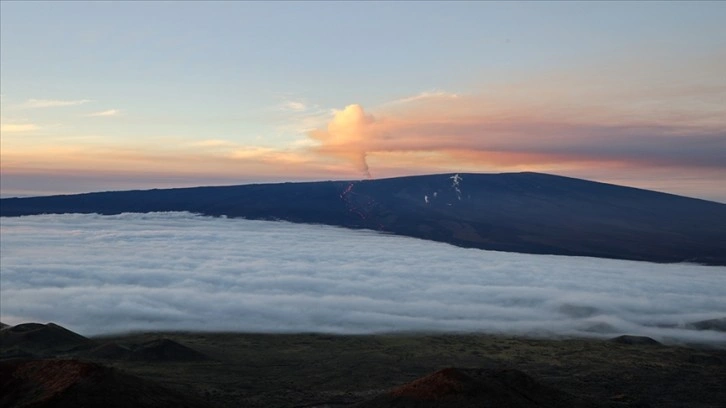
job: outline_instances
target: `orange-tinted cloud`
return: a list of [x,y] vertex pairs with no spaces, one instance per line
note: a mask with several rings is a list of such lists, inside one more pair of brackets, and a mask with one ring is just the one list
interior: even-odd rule
[[645,187],[666,186],[674,192],[693,192],[690,186],[701,185],[701,196],[726,200],[726,118],[726,84],[722,78],[725,58],[698,71],[701,75],[687,78],[673,77],[653,71],[653,81],[640,70],[601,74],[594,71],[580,76],[560,73],[511,84],[490,85],[472,89],[469,93],[425,92],[368,108],[354,104],[333,112],[313,105],[291,104],[286,107],[284,134],[306,134],[307,138],[288,143],[287,147],[252,146],[208,136],[209,140],[180,140],[172,136],[133,137],[127,141],[103,138],[103,134],[56,134],[49,124],[8,123],[4,120],[0,167],[7,186],[6,174],[36,176],[34,172],[75,177],[85,173],[108,177],[158,180],[167,178],[182,179],[189,185],[219,181],[282,181],[370,177],[372,172],[376,178],[414,174],[456,172],[540,171]]
[[[99,189],[188,186],[211,184],[240,184],[255,182],[318,180],[343,177],[354,178],[356,173],[350,165],[322,160],[304,150],[288,150],[254,146],[245,146],[223,140],[208,140],[199,142],[179,143],[167,146],[164,150],[143,149],[119,145],[66,145],[59,143],[44,145],[10,145],[2,150],[2,159],[0,163],[4,194],[21,194],[25,191],[45,190],[45,194],[53,193],[93,191]],[[47,190],[53,186],[72,186],[75,179],[78,187],[69,187],[64,190]],[[83,189],[91,183],[101,187]],[[33,189],[32,185],[43,186]]]
[[36,125],[28,123],[16,124],[18,123],[2,123],[0,126],[0,133],[11,133],[30,132],[35,131],[40,129],[40,127]]
[[[521,90],[452,98],[410,98],[404,106],[385,106],[373,116],[356,104],[336,113],[326,129],[310,132],[308,136],[320,143],[314,151],[353,162],[358,170],[367,172],[369,163],[379,163],[380,156],[395,162],[406,155],[427,153],[436,159],[428,164],[469,167],[476,165],[483,169],[496,168],[500,170],[528,168],[534,170],[556,167],[624,165],[639,167],[653,166],[720,169],[726,173],[726,115],[719,116],[718,104],[693,111],[693,95],[680,88],[679,94],[687,95],[685,102],[675,97],[663,99],[661,108],[625,111],[614,103],[621,101],[609,94],[610,100],[594,93],[590,99],[582,99],[582,95],[568,96],[566,90],[532,91],[538,96],[528,97]],[[645,93],[640,100],[659,97]],[[709,98],[716,91],[708,90]],[[726,88],[720,93],[726,97]],[[629,104],[637,106],[635,99]]]

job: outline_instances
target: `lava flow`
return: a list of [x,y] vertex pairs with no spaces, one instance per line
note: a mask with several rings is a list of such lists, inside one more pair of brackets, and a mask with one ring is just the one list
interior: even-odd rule
[[[353,191],[355,182],[350,182],[344,191],[340,194],[340,198],[344,201],[349,212],[355,214],[363,220],[370,222],[369,215],[371,213],[371,209],[377,204],[371,197],[366,196],[367,201],[364,205],[364,208],[360,208],[354,201],[354,197],[359,195]],[[378,222],[378,230],[383,230],[384,226]]]

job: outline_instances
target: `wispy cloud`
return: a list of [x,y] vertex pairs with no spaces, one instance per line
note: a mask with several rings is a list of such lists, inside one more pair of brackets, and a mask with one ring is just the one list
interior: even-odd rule
[[425,101],[430,100],[439,100],[456,99],[460,97],[460,95],[453,93],[442,91],[432,90],[434,91],[425,91],[415,95],[399,99],[389,102],[383,105],[388,105],[405,104],[415,102]]
[[6,146],[3,138],[3,159],[0,164],[3,174],[3,189],[7,191],[28,188],[32,185],[47,185],[48,180],[54,179],[57,185],[65,184],[72,185],[73,181],[92,173],[95,177],[93,183],[96,187],[80,190],[72,187],[68,192],[115,188],[128,188],[132,185],[153,187],[164,186],[187,186],[208,184],[229,184],[231,179],[238,183],[246,182],[312,180],[329,179],[333,177],[355,178],[356,173],[346,163],[332,163],[324,157],[310,154],[309,150],[292,146],[286,149],[240,144],[233,141],[218,139],[195,141],[172,141],[163,150],[145,145],[130,146],[119,143],[109,143],[102,140],[91,140],[86,143],[66,143],[62,141],[42,144],[30,143],[14,146]]
[[107,117],[118,116],[122,113],[120,110],[116,109],[110,109],[108,110],[92,113],[85,116],[92,117]]
[[190,141],[189,146],[195,147],[208,148],[226,148],[235,147],[239,144],[229,141],[220,139],[208,139],[204,140],[191,142]]
[[36,108],[45,108],[60,107],[75,106],[85,104],[93,101],[88,99],[72,100],[64,100],[42,99],[29,99],[20,105],[21,108],[33,109]]
[[10,123],[0,123],[0,132],[5,133],[18,133],[34,131],[40,129],[40,127],[34,124],[26,123],[22,124]]
[[277,119],[279,123],[276,128],[282,134],[296,135],[299,136],[325,125],[330,119],[332,115],[335,111],[331,109],[322,107],[318,104],[311,102],[301,98],[292,98],[288,96],[282,96],[283,101],[274,108],[277,113]]
[[300,101],[296,101],[288,100],[290,101],[285,101],[281,106],[283,110],[298,112],[300,112],[304,111],[308,109],[308,106],[304,103]]
[[[353,163],[360,172],[383,157],[391,164],[413,154],[436,155],[437,160],[450,166],[469,166],[474,169],[496,168],[501,171],[521,170],[518,166],[529,166],[528,170],[537,171],[549,166],[560,165],[602,168],[616,164],[634,167],[707,168],[718,168],[725,173],[726,121],[723,115],[726,90],[709,89],[694,109],[693,94],[702,95],[703,87],[680,89],[675,94],[667,89],[646,87],[629,94],[606,87],[569,86],[552,81],[519,87],[512,86],[489,90],[486,94],[450,95],[425,93],[401,100],[408,103],[379,106],[372,114],[359,105],[353,104],[336,113],[324,127],[308,132],[310,139],[319,143],[312,151]],[[376,174],[375,165],[370,170]],[[721,98],[719,103],[714,94]]]

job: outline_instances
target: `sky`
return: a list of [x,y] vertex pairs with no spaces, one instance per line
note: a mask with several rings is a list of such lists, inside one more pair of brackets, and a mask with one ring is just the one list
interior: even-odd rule
[[665,343],[700,342],[726,346],[726,333],[688,328],[689,323],[726,317],[726,268],[684,264],[664,264],[592,258],[509,253],[462,248],[440,243],[361,230],[351,230],[327,226],[195,216],[188,213],[152,213],[105,216],[93,214],[42,215],[2,219],[0,245],[3,269],[0,290],[0,320],[7,324],[54,322],[86,336],[142,330],[172,330],[270,332],[374,333],[407,331],[508,333],[548,337],[566,336],[608,338],[624,334],[649,336]]
[[70,2],[1,1],[0,8],[0,193],[2,197],[146,188],[312,180],[379,178],[428,173],[537,171],[625,185],[726,202],[726,2]]

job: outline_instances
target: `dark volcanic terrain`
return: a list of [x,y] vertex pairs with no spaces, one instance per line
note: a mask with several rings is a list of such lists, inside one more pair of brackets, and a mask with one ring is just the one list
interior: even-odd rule
[[214,406],[196,396],[163,387],[148,379],[142,379],[118,370],[94,363],[75,360],[47,359],[40,360],[15,359],[11,360],[0,360],[0,407],[34,407],[73,408],[77,407],[100,408],[201,408]]
[[584,408],[607,406],[612,404],[602,404],[590,399],[581,398],[540,383],[521,371],[513,369],[472,369],[446,368],[391,390],[357,406],[359,408],[383,408],[388,407],[411,408],[471,408],[492,407],[525,408],[535,407]]
[[0,199],[0,216],[15,216],[49,213],[86,213],[115,214],[127,212],[186,211],[207,215],[334,225],[352,228],[366,228],[469,247],[514,252],[589,256],[661,262],[692,262],[726,266],[726,204],[706,201],[650,191],[539,173],[513,173],[507,174],[452,174],[393,178],[377,180],[268,184],[139,191],[108,192],[61,196]]
[[[0,331],[0,353],[5,357],[27,349],[42,357],[0,358],[0,404],[4,407],[66,407],[165,406],[264,407],[442,407],[589,407],[690,408],[723,407],[726,395],[726,350],[669,346],[651,343],[642,338],[624,342],[577,339],[550,340],[474,334],[444,335],[411,334],[348,336],[313,334],[179,333],[140,333],[87,339],[74,333],[77,347],[61,349],[28,336],[20,341],[9,326]],[[50,327],[55,334],[59,325],[23,325],[20,329]]]

